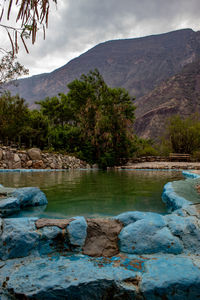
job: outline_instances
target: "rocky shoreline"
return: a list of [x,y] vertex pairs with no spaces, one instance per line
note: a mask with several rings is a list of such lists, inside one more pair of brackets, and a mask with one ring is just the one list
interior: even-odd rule
[[[97,164],[92,166],[81,160],[75,157],[66,154],[56,153],[43,152],[37,148],[33,148],[26,150],[20,150],[10,147],[0,146],[0,170],[19,170],[23,169],[30,170],[52,170],[69,169],[92,168],[98,168]],[[167,161],[167,158],[162,157],[158,156],[159,157],[145,157],[132,160],[125,165],[121,166],[116,166],[115,169],[165,169],[196,170],[200,170],[200,162],[175,162]]]
[[0,169],[68,169],[87,168],[91,166],[87,165],[88,164],[73,156],[62,154],[51,153],[43,152],[37,148],[32,148],[28,150],[19,150],[9,147],[0,147]]

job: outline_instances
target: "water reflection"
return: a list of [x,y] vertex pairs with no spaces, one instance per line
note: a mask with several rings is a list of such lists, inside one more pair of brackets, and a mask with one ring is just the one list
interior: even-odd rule
[[73,170],[75,171],[53,172],[21,173],[0,173],[0,183],[8,187],[36,186],[43,190],[47,196],[49,202],[45,211],[41,210],[37,210],[29,209],[21,215],[30,215],[46,217],[69,217],[77,215],[94,216],[102,216],[116,215],[124,211],[137,210],[163,212],[167,211],[161,200],[161,195],[163,187],[166,182],[182,179],[183,178],[180,172],[172,171],[154,171],[128,170],[110,171],[106,172],[93,170]]

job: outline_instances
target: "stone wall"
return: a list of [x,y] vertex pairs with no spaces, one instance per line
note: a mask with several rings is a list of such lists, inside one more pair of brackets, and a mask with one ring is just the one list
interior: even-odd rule
[[0,169],[22,169],[20,168],[27,169],[70,169],[83,168],[90,167],[86,163],[77,158],[73,156],[66,155],[41,152],[41,149],[34,148],[27,150],[18,150],[13,148],[7,147],[0,147]]

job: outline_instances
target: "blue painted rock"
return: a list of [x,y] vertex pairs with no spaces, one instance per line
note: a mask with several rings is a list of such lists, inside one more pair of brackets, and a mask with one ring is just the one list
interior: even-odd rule
[[87,235],[87,223],[84,217],[74,217],[67,227],[67,231],[68,233],[69,239],[71,246],[78,250],[82,249],[83,245],[84,246]]
[[186,207],[191,204],[193,203],[180,196],[176,194],[174,190],[171,182],[170,182],[165,185],[163,190],[162,197],[163,202],[165,202],[169,210],[169,211],[173,211],[178,209]]
[[173,236],[169,229],[165,225],[167,224],[162,216],[159,220],[157,217],[153,220],[152,218],[148,219],[148,218],[140,220],[130,224],[122,229],[121,234],[120,232],[119,239],[120,251],[128,253],[140,254],[161,253],[172,253],[177,254],[183,252],[183,247],[181,241],[177,237]]

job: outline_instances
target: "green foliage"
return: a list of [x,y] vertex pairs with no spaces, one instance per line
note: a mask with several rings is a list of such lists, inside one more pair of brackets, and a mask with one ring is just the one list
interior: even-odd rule
[[12,141],[16,141],[21,135],[24,129],[24,124],[28,122],[29,116],[29,111],[26,104],[25,105],[25,100],[21,98],[17,95],[15,96],[11,96],[10,92],[5,92],[0,98],[0,140],[5,143],[9,140]]
[[97,70],[86,75],[82,75],[80,80],[74,80],[69,86],[68,100],[74,111],[74,123],[80,130],[81,145],[83,156],[89,161],[95,163],[97,162],[101,167],[112,166],[119,163],[121,157],[128,157],[131,152],[133,133],[134,110],[135,110],[132,100],[127,91],[119,88],[109,88]]
[[135,150],[135,138],[133,132],[134,112],[135,108],[133,104],[133,100],[125,89],[117,88],[111,88],[107,86],[97,69],[94,72],[90,71],[88,75],[82,75],[80,80],[75,80],[68,85],[69,91],[67,95],[63,94],[37,102],[40,106],[40,110],[29,111],[23,100],[17,96],[13,97],[8,93],[2,96],[0,100],[0,112],[1,116],[0,127],[0,138],[12,141],[14,136],[20,136],[20,141],[28,147],[35,146],[45,149],[49,148],[57,151],[60,150],[75,154],[90,163],[98,163],[100,167],[104,168],[118,164],[123,159],[130,157]]
[[200,117],[197,113],[193,115],[184,119],[177,115],[170,118],[163,141],[163,144],[166,150],[167,147],[170,151],[170,152],[179,153],[185,153],[192,154],[192,153],[200,148]]
[[154,145],[152,140],[147,140],[140,138],[135,137],[135,141],[136,151],[135,153],[137,157],[146,156],[155,156],[159,155],[159,151],[155,148],[155,145]]
[[40,111],[36,110],[32,110],[34,111],[30,111],[29,119],[24,128],[24,130],[23,143],[27,144],[31,147],[32,146],[36,146],[40,148],[44,148],[46,144],[46,141],[48,144],[49,125],[49,121],[47,117],[43,115]]
[[0,65],[0,90],[2,89],[2,85],[12,80],[16,80],[19,77],[23,75],[28,75],[28,69],[27,69],[16,60],[17,59],[15,55],[14,56],[12,52],[8,52],[1,58]]

